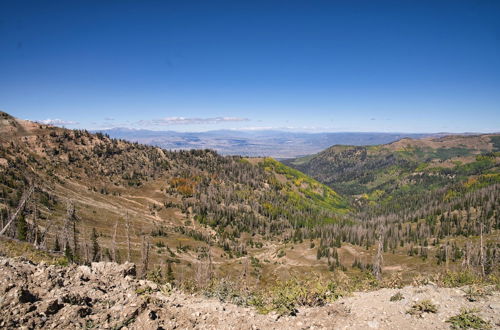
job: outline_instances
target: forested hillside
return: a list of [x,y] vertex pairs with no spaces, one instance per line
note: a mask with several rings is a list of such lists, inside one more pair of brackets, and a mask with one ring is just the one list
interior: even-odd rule
[[81,130],[69,130],[16,119],[2,112],[0,118],[0,186],[1,254],[26,255],[26,244],[33,247],[33,256],[43,259],[46,252],[61,262],[87,263],[100,260],[123,262],[128,260],[138,263],[141,276],[166,277],[179,285],[204,287],[215,278],[245,278],[245,286],[259,287],[269,285],[280,279],[314,276],[342,278],[339,273],[346,273],[348,278],[376,285],[377,280],[390,280],[394,275],[408,282],[417,274],[428,274],[455,269],[465,265],[486,275],[494,273],[500,263],[499,228],[499,138],[493,135],[456,137],[424,140],[403,140],[387,145],[368,147],[335,146],[317,155],[288,162],[294,169],[270,158],[247,158],[220,155],[210,150],[170,151],[115,139]]
[[91,134],[85,131],[63,129],[15,119],[7,114],[0,113],[0,203],[2,231],[6,236],[29,242],[38,248],[63,253],[69,261],[86,262],[100,260],[133,261],[143,264],[144,272],[156,265],[176,264],[175,268],[186,267],[185,274],[194,273],[193,264],[205,260],[211,264],[230,264],[231,258],[246,256],[250,250],[288,240],[302,228],[312,229],[326,224],[346,222],[350,207],[346,201],[331,189],[272,159],[246,159],[239,157],[223,157],[210,150],[196,150],[172,152],[155,147],[113,139],[101,134]]
[[[405,139],[386,145],[361,147],[357,146],[334,146],[316,155],[286,161],[285,163],[328,185],[348,197],[358,210],[356,216],[361,228],[349,230],[366,230],[366,234],[358,236],[352,243],[371,246],[379,234],[383,236],[383,247],[385,251],[407,246],[408,255],[419,255],[426,260],[433,245],[437,262],[444,262],[453,254],[453,261],[464,259],[467,264],[473,259],[476,264],[483,263],[489,271],[500,261],[498,232],[500,228],[499,201],[500,177],[500,135],[481,135],[477,136],[450,136],[441,138],[417,140]],[[471,243],[482,234],[492,234],[483,256],[481,248]],[[462,238],[471,238],[466,245]]]

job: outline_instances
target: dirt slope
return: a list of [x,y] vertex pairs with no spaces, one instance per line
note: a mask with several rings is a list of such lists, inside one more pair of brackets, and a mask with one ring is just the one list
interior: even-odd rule
[[[371,292],[360,292],[323,307],[301,308],[297,316],[260,315],[254,309],[235,305],[169,290],[150,281],[135,279],[135,265],[128,263],[120,265],[106,262],[94,263],[90,266],[77,266],[61,267],[44,264],[34,264],[23,260],[0,257],[0,328],[45,329],[68,329],[87,328],[110,329],[173,329],[177,328],[216,329],[366,329],[370,328],[389,329],[447,329],[450,325],[444,321],[458,313],[461,307],[477,308],[481,317],[491,322],[492,327],[500,327],[500,294],[496,292],[476,302],[466,300],[462,289],[438,288],[433,286],[417,287],[406,287],[400,290],[387,289]],[[413,303],[425,299],[431,299],[438,307],[438,313],[413,316],[406,313]],[[400,291],[405,299],[390,303],[390,297]]]

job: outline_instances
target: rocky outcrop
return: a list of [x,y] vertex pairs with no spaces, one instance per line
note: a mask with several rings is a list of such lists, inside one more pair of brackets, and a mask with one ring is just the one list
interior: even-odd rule
[[[34,264],[25,260],[0,257],[0,328],[45,329],[78,329],[85,328],[108,329],[184,329],[188,328],[203,329],[366,329],[370,328],[389,329],[445,329],[450,327],[446,320],[459,312],[460,308],[476,308],[480,316],[494,327],[500,327],[500,293],[493,291],[475,301],[468,301],[463,289],[438,288],[434,286],[408,287],[401,289],[384,289],[372,292],[356,293],[327,306],[300,308],[296,316],[281,317],[276,314],[260,315],[253,309],[170,290],[169,286],[160,286],[155,283],[135,278],[135,264],[93,263],[89,266],[73,266],[61,267],[44,264]],[[432,301],[438,308],[437,313],[428,313],[415,316],[405,313],[412,304],[426,299]],[[398,300],[390,300],[396,292],[400,293]]]

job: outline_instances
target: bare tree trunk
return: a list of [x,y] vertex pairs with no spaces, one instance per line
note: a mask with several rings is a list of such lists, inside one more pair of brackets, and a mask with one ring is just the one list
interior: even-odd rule
[[377,251],[373,265],[373,275],[378,279],[376,280],[381,280],[382,275],[383,255],[383,235],[384,229],[382,226],[380,229],[378,241]]
[[82,242],[82,246],[83,250],[82,257],[84,257],[85,263],[87,264],[91,262],[92,261],[90,255],[91,255],[90,250],[90,246],[88,242],[88,238],[89,236],[85,227],[82,227],[82,234],[81,236],[83,240]]
[[211,255],[211,249],[209,244],[208,246],[208,263],[209,261],[208,268],[208,278],[209,282],[211,282],[213,277],[213,265]]
[[127,261],[130,262],[131,260],[131,249],[130,232],[130,226],[128,213],[127,211],[126,219],[126,223],[125,223],[127,231]]
[[47,240],[47,234],[49,231],[52,225],[52,223],[49,223],[43,232],[40,232],[40,241],[39,248],[43,249],[47,249],[46,238]]
[[34,187],[32,184],[23,194],[21,199],[15,212],[11,216],[9,220],[5,226],[0,232],[0,235],[4,235],[4,234],[12,223],[16,218],[19,213],[23,208],[25,204],[33,192],[34,191]]
[[208,282],[208,266],[206,262],[200,260],[196,262],[195,269],[194,279],[196,283],[196,285],[200,288],[202,288],[206,286]]
[[184,283],[184,267],[180,266],[182,267],[178,267],[180,268],[179,285],[182,286]]
[[37,205],[35,201],[33,199],[33,232],[34,230],[33,243],[34,246],[37,250],[39,247],[38,243],[39,237],[37,220]]
[[118,218],[115,222],[113,237],[112,242],[112,257],[114,262],[116,262],[116,240],[118,224]]
[[248,290],[248,282],[247,278],[248,274],[248,268],[249,262],[248,257],[245,257],[243,264],[243,269],[242,278],[244,281],[244,289],[247,290]]
[[484,256],[483,237],[483,224],[481,221],[480,228],[480,259],[481,269],[481,273],[484,278],[485,275],[485,260]]
[[[9,209],[11,208],[7,208],[7,220],[10,219],[10,218],[12,214],[11,210]],[[8,228],[7,223],[3,229]],[[5,234],[8,235],[8,233]]]
[[464,258],[461,266],[468,270],[469,268],[470,270],[470,252],[471,254],[470,242],[468,242],[466,243],[465,252]]
[[142,276],[145,277],[147,273],[149,262],[149,253],[150,245],[149,241],[145,238],[145,235],[143,235],[142,238],[142,252],[141,256],[142,270]]
[[447,243],[445,246],[445,257],[446,269],[448,272],[449,268],[449,251],[448,253],[449,247]]
[[78,249],[79,251],[78,243],[77,232],[76,223],[76,219],[73,218],[72,226],[73,234],[73,253],[76,260],[78,257]]
[[85,229],[84,233],[85,241],[84,246],[85,244],[85,255],[86,263],[90,263],[90,245],[88,243],[87,236],[88,238],[87,232]]
[[74,216],[74,206],[72,201],[68,199],[67,204],[67,212],[66,217],[64,222],[63,235],[63,251],[66,251],[66,249],[70,241],[70,238],[69,229]]

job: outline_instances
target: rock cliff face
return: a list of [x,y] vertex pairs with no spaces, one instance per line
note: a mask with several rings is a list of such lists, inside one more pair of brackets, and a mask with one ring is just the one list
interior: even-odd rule
[[[477,309],[477,314],[494,328],[500,326],[500,294],[494,290],[472,302],[468,300],[463,289],[438,288],[434,286],[408,287],[401,289],[386,289],[370,292],[362,292],[322,307],[301,308],[296,316],[261,315],[251,309],[197,296],[188,295],[135,277],[135,265],[130,263],[118,264],[106,262],[94,263],[89,266],[72,266],[62,267],[40,263],[36,265],[23,259],[0,258],[0,328],[51,329],[95,328],[102,329],[163,329],[188,328],[211,329],[363,329],[371,328],[390,329],[412,328],[427,329],[446,329],[451,325],[445,321],[459,312],[461,308]],[[411,315],[407,313],[413,304],[429,299],[437,308],[436,313],[419,313]],[[397,291],[401,294],[400,300],[390,301]]]

